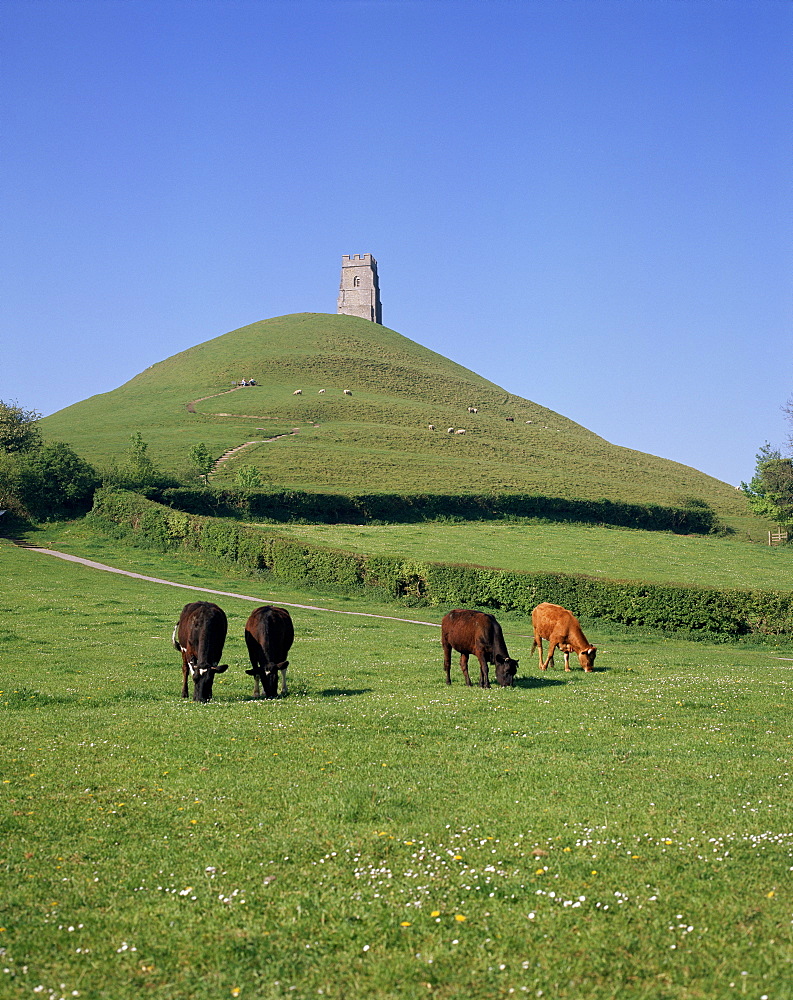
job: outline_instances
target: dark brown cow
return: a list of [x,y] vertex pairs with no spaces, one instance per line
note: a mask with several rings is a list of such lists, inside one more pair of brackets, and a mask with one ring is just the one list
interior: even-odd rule
[[250,615],[245,628],[245,639],[252,667],[246,673],[253,676],[255,680],[253,695],[258,698],[260,693],[259,687],[260,681],[265,698],[276,698],[277,692],[279,671],[281,675],[281,695],[287,695],[286,673],[289,663],[287,656],[294,640],[294,629],[290,615],[285,609],[271,606],[261,606]]
[[453,610],[444,616],[441,625],[446,683],[451,684],[450,672],[452,648],[460,653],[460,665],[466,684],[472,686],[468,671],[468,659],[471,654],[476,655],[480,665],[480,687],[490,688],[488,664],[493,663],[496,668],[496,680],[502,687],[513,686],[519,662],[510,658],[505,644],[501,627],[493,615],[472,610]]
[[211,701],[214,676],[228,670],[228,665],[219,665],[227,632],[227,618],[222,609],[212,602],[195,602],[185,605],[173,634],[173,646],[182,653],[183,669],[182,698],[188,698],[188,677],[192,678],[194,685],[193,700],[200,702]]
[[[533,609],[532,616],[534,639],[532,650],[539,648],[540,669],[544,671],[553,660],[554,651],[558,647],[565,655],[565,670],[569,671],[569,653],[575,652],[584,671],[591,672],[594,664],[597,648],[589,643],[582,631],[579,622],[571,612],[560,606],[548,603],[542,603]],[[542,638],[549,640],[549,650],[547,659],[543,660]]]

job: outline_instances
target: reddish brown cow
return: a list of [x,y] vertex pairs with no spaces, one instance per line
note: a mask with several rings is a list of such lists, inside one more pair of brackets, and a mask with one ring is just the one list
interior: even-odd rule
[[[532,615],[534,638],[532,649],[539,648],[540,670],[546,670],[549,663],[553,663],[553,654],[557,647],[565,654],[565,670],[569,671],[569,653],[575,652],[584,671],[588,672],[592,671],[597,649],[585,638],[578,621],[572,613],[560,606],[548,603],[542,603],[533,610]],[[549,640],[549,650],[547,659],[543,660],[542,638]]]
[[466,684],[472,686],[468,671],[468,659],[471,654],[476,656],[480,665],[480,687],[490,688],[488,664],[493,663],[496,669],[496,680],[502,687],[513,686],[519,662],[510,658],[505,644],[501,627],[493,615],[472,610],[454,610],[445,615],[441,623],[446,683],[450,684],[451,653],[453,649],[460,653],[460,665]]
[[294,629],[290,615],[285,609],[271,606],[261,606],[250,615],[245,627],[245,639],[252,667],[245,672],[255,678],[253,695],[258,698],[260,682],[265,698],[276,698],[277,692],[279,671],[281,675],[281,695],[287,695],[286,673],[289,663],[287,656],[294,639]]
[[214,676],[228,670],[228,665],[219,665],[227,632],[227,618],[222,609],[212,602],[195,602],[185,605],[172,637],[174,647],[182,653],[183,675],[182,698],[188,698],[188,677],[192,678],[194,685],[194,700],[200,702],[211,701]]

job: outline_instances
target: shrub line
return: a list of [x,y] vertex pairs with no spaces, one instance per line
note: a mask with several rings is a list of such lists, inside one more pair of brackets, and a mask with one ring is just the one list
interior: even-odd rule
[[677,507],[599,500],[574,499],[522,494],[371,494],[349,495],[314,493],[297,490],[243,490],[231,488],[176,487],[150,492],[149,496],[175,509],[191,514],[249,520],[254,519],[284,522],[299,520],[323,523],[413,523],[437,519],[476,520],[494,520],[532,518],[556,522],[601,524],[645,530],[668,531],[680,534],[708,534],[721,529],[713,509],[699,501]]

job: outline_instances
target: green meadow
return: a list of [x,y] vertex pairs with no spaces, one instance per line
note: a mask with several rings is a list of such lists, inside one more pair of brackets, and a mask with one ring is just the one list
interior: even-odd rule
[[517,571],[578,573],[606,579],[627,580],[723,588],[789,590],[793,581],[793,549],[787,546],[771,547],[731,537],[693,536],[591,525],[484,521],[459,523],[429,523],[404,525],[292,524],[267,525],[265,529],[330,547],[370,554],[396,554],[421,560],[478,565]]
[[[541,676],[530,655],[530,622],[516,616],[502,618],[507,644],[521,665],[515,689],[466,689],[456,665],[451,688],[444,684],[437,624],[444,611],[378,603],[362,592],[296,591],[265,577],[236,579],[198,561],[137,549],[73,523],[32,533],[29,540],[197,589],[178,589],[86,568],[0,542],[3,673],[0,696],[3,754],[1,805],[0,995],[4,997],[161,998],[511,998],[789,998],[793,993],[793,806],[790,792],[792,643],[775,649],[647,638],[639,631],[590,634],[599,647],[595,674],[553,669]],[[170,645],[171,629],[184,602],[215,598],[229,615],[228,672],[217,678],[213,703],[182,702],[180,658]],[[296,628],[286,699],[253,701],[242,632],[255,602],[311,606],[290,608]],[[233,592],[257,598],[211,597],[196,588]]]

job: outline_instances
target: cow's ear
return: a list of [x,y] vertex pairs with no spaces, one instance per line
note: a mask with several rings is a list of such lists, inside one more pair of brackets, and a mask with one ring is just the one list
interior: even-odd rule
[[219,665],[212,668],[213,672],[220,673],[224,672],[228,670],[228,665]]
[[246,674],[251,676],[255,676],[256,671],[253,669],[247,669],[245,672]]
[[277,670],[285,670],[289,665],[289,661],[287,660],[281,663],[277,664]]

